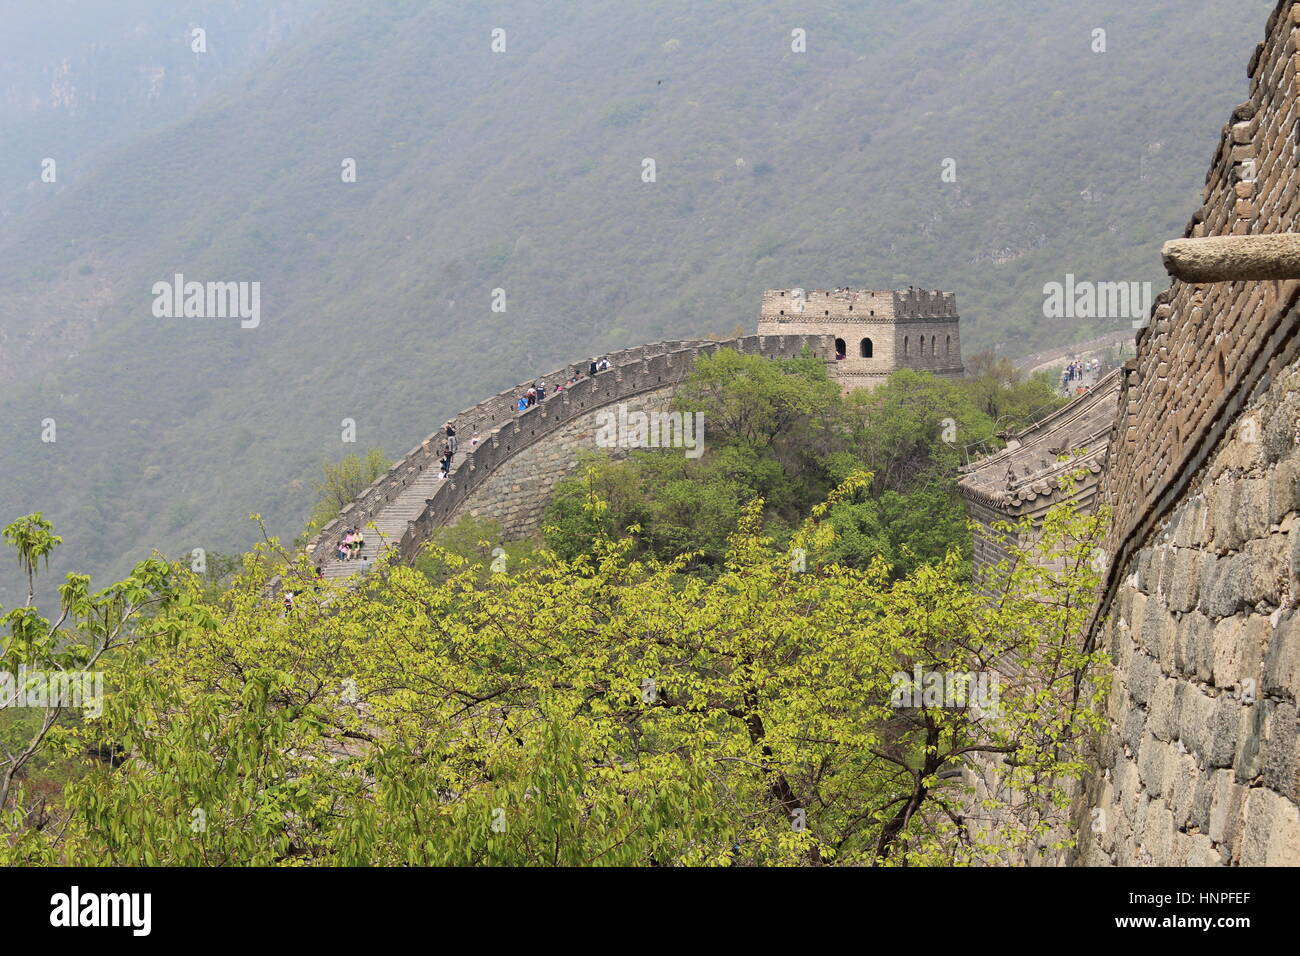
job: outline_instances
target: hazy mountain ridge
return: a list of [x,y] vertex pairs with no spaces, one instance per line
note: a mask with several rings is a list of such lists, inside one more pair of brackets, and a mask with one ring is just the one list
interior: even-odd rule
[[[1108,280],[1159,280],[1158,241],[1179,231],[1197,200],[1208,141],[1246,91],[1239,65],[1254,43],[1267,0],[1226,18],[1215,3],[1043,4],[1019,14],[978,3],[813,3],[621,4],[610,1],[557,7],[534,2],[357,9],[332,3],[265,62],[204,100],[192,115],[146,135],[22,217],[0,243],[0,288],[25,311],[0,313],[0,332],[10,336],[36,312],[73,321],[66,357],[0,393],[8,458],[0,499],[8,515],[43,508],[68,536],[70,561],[116,571],[151,547],[230,550],[249,543],[248,511],[265,513],[276,532],[293,533],[310,504],[310,481],[319,464],[355,449],[339,441],[340,419],[356,419],[359,443],[400,454],[447,415],[533,373],[604,349],[752,326],[763,287],[925,285],[957,291],[967,351],[1002,343],[1011,353],[1082,338],[1114,323],[1049,323],[1041,317],[1042,285],[1069,272]],[[149,287],[178,271],[190,278],[262,282],[264,320],[252,331],[231,320],[153,319]],[[1091,29],[1106,26],[1108,53],[1089,51]],[[59,421],[58,443],[40,442],[40,420]],[[808,53],[790,52],[792,28],[808,30]],[[956,158],[958,182],[940,183],[940,161]],[[507,290],[507,314],[490,312],[492,288]],[[507,52],[489,51],[492,28],[507,29]],[[339,181],[344,157],[357,159],[358,182]],[[657,183],[640,181],[643,157],[656,159]],[[84,283],[89,306],[69,304]]]
[[[22,236],[0,267],[5,295],[0,301],[0,377],[11,385],[53,363],[73,357],[114,297],[122,295],[122,252],[129,242],[108,248],[84,241],[66,218],[58,197],[95,176],[95,172],[135,140],[148,139],[178,120],[230,80],[238,78],[309,19],[321,0],[280,0],[266,5],[198,0],[179,6],[170,0],[125,0],[111,5],[59,2],[21,5],[5,12],[5,32],[0,38],[0,156],[0,214],[5,236]],[[46,233],[61,236],[65,242],[35,275],[30,252],[34,237]],[[191,31],[199,26],[213,35],[205,53],[193,52]],[[70,206],[94,202],[94,192],[78,191]],[[135,182],[142,200],[149,195],[148,183]]]
[[[59,188],[66,186],[115,147],[178,118],[230,78],[237,78],[306,23],[322,0],[281,0],[258,4],[197,0],[179,4],[171,0],[122,0],[102,5],[56,2],[10,4],[5,11],[5,32],[0,38],[0,121],[6,133],[0,148],[0,211],[6,218],[21,213],[41,189],[39,159],[49,156],[60,162]],[[191,32],[195,27],[212,33],[213,40],[202,55],[191,50]]]

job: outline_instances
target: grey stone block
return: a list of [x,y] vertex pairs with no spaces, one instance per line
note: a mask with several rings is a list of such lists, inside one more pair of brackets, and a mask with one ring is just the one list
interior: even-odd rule
[[1143,617],[1140,622],[1134,622],[1135,632],[1135,639],[1140,647],[1155,659],[1160,660],[1162,630],[1167,614],[1157,597],[1151,596],[1146,600]]
[[1152,798],[1159,797],[1164,791],[1165,749],[1168,745],[1160,742],[1148,733],[1142,737],[1138,754],[1138,763],[1139,775],[1145,789]]
[[1278,567],[1285,542],[1281,536],[1275,535],[1267,539],[1249,542],[1241,553],[1203,563],[1200,581],[1200,609],[1213,618],[1229,617],[1241,610],[1250,610],[1262,603],[1276,604],[1279,599],[1279,584]]
[[1227,581],[1231,567],[1231,558],[1208,555],[1200,564],[1200,578],[1198,584],[1198,607],[1203,613],[1212,618],[1230,617],[1236,611],[1236,602],[1231,586]]
[[1180,719],[1183,741],[1187,749],[1197,754],[1205,761],[1211,747],[1213,722],[1217,702],[1198,687],[1190,687],[1184,695]]
[[1150,856],[1152,864],[1160,866],[1169,865],[1173,854],[1173,839],[1175,828],[1172,814],[1166,807],[1153,801],[1149,807],[1142,835],[1142,845]]
[[1125,742],[1129,748],[1130,752],[1135,755],[1139,752],[1141,742],[1146,730],[1146,720],[1147,714],[1145,710],[1139,707],[1131,707],[1125,717],[1123,734]]
[[1168,750],[1168,763],[1166,768],[1167,794],[1167,802],[1174,819],[1174,827],[1185,827],[1192,824],[1194,816],[1193,806],[1196,795],[1196,786],[1201,776],[1199,769],[1190,754],[1182,753],[1171,746]]
[[1152,583],[1155,578],[1152,565],[1153,555],[1153,549],[1147,546],[1139,551],[1133,563],[1137,576],[1137,584],[1138,590],[1145,594],[1153,590]]
[[1254,705],[1243,708],[1245,712],[1240,725],[1240,737],[1233,765],[1235,782],[1248,786],[1259,771],[1261,760],[1261,749],[1267,715],[1272,706],[1268,700],[1259,700]]
[[1167,593],[1168,607],[1171,611],[1188,612],[1195,609],[1199,595],[1199,572],[1201,552],[1190,547],[1176,550]]
[[1260,701],[1268,706],[1261,737],[1261,756],[1259,760],[1259,769],[1265,786],[1277,792],[1294,803],[1300,803],[1300,790],[1297,763],[1297,707],[1292,703],[1277,703],[1270,701]]
[[1272,629],[1264,661],[1264,678],[1262,684],[1262,693],[1292,700],[1300,699],[1300,612],[1290,610],[1280,615],[1277,627]]
[[1212,675],[1213,645],[1213,625],[1210,619],[1199,612],[1193,612],[1183,617],[1181,631],[1184,638],[1189,667],[1186,671],[1186,675],[1208,684]]
[[1140,651],[1135,651],[1132,656],[1130,667],[1129,692],[1132,698],[1139,704],[1145,707],[1149,705],[1155,688],[1155,684],[1160,675],[1159,668],[1151,657]]
[[1211,811],[1215,790],[1215,781],[1213,775],[1201,772],[1198,770],[1194,785],[1194,792],[1191,805],[1190,818],[1190,823],[1203,832],[1208,832],[1210,827]]
[[1213,801],[1211,807],[1209,834],[1211,839],[1220,844],[1231,844],[1239,829],[1246,788],[1233,782],[1231,772],[1226,770],[1215,771],[1213,782]]
[[1289,569],[1291,582],[1294,590],[1296,583],[1300,581],[1300,528],[1294,528],[1289,534]]
[[1106,648],[1113,661],[1117,680],[1128,672],[1134,650],[1133,642],[1131,638],[1131,630],[1117,627],[1117,618],[1113,613],[1108,619],[1106,629],[1106,640],[1102,646]]
[[1175,738],[1178,731],[1175,704],[1177,696],[1177,688],[1180,682],[1177,678],[1163,677],[1157,681],[1151,703],[1148,727],[1151,734],[1159,740],[1167,742]]
[[1279,462],[1268,479],[1270,487],[1269,508],[1269,520],[1272,525],[1280,524],[1287,514],[1300,510],[1300,469],[1294,459],[1289,458]]
[[1288,536],[1274,534],[1247,544],[1246,555],[1250,562],[1251,573],[1250,590],[1243,598],[1252,605],[1266,604],[1272,607],[1281,606],[1288,576]]
[[1238,500],[1235,514],[1238,535],[1243,541],[1261,537],[1267,534],[1271,523],[1271,483],[1267,478],[1242,479],[1238,484]]
[[1241,832],[1240,864],[1246,866],[1300,866],[1300,813],[1295,805],[1265,788],[1256,788],[1246,793]]
[[1238,497],[1237,485],[1233,483],[1220,483],[1213,487],[1213,544],[1217,551],[1234,551],[1240,548],[1244,540],[1241,536],[1240,529],[1237,519]]
[[1190,847],[1184,858],[1183,865],[1190,867],[1222,866],[1225,862],[1220,852],[1216,850],[1210,838],[1204,834],[1189,834]]
[[1300,393],[1292,392],[1283,396],[1277,405],[1267,410],[1264,416],[1262,432],[1262,441],[1264,454],[1268,461],[1279,461],[1295,449],[1296,422],[1300,420]]
[[1154,592],[1159,595],[1167,595],[1170,587],[1176,555],[1174,549],[1163,544],[1153,552],[1153,571],[1156,576]]
[[1212,631],[1213,653],[1212,675],[1214,686],[1221,688],[1240,688],[1245,671],[1247,616],[1239,614],[1219,620]]
[[1231,766],[1237,750],[1237,746],[1245,717],[1244,708],[1237,700],[1226,694],[1217,697],[1209,730],[1210,734],[1207,751],[1204,756],[1209,766],[1217,768]]

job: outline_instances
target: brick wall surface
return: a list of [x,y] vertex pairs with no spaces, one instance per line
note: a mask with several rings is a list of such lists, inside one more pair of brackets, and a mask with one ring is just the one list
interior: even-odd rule
[[[1073,803],[1055,831],[1006,862],[1053,865],[1300,865],[1300,753],[1297,749],[1297,697],[1300,692],[1300,518],[1300,312],[1300,282],[1175,283],[1157,298],[1149,326],[1138,335],[1137,357],[1125,366],[1097,498],[1111,509],[1105,578],[1088,635],[1114,661],[1107,730],[1095,742],[1095,770],[1068,790]],[[1300,57],[1300,6],[1293,0],[1279,1],[1249,67],[1250,95],[1223,130],[1188,237],[1295,232],[1300,208],[1297,155],[1300,144],[1296,94]],[[972,822],[978,829],[982,799],[1005,795],[997,760],[967,766]],[[971,516],[984,523],[1009,510],[1009,505],[975,500]],[[1078,846],[1062,853],[1050,847],[1072,830]]]
[[582,452],[597,452],[615,458],[626,457],[627,450],[597,447],[600,414],[613,412],[617,404],[625,404],[629,413],[639,411],[651,413],[670,411],[676,388],[675,384],[627,397],[623,402],[597,407],[570,421],[540,441],[529,443],[507,463],[497,469],[446,518],[449,525],[467,514],[500,522],[508,540],[525,537],[540,529],[542,516],[558,482],[576,470]]
[[[1102,494],[1114,513],[1106,547],[1110,562],[1092,633],[1115,662],[1109,733],[1099,743],[1099,772],[1089,779],[1079,815],[1081,842],[1073,862],[1104,865],[1300,864],[1300,788],[1296,704],[1300,683],[1300,616],[1295,609],[1299,565],[1300,373],[1296,281],[1193,284],[1176,281],[1158,300],[1125,376]],[[1288,0],[1278,4],[1249,68],[1251,94],[1225,127],[1206,181],[1202,205],[1184,233],[1190,237],[1293,232],[1300,214],[1297,154],[1300,143],[1296,100],[1300,7]]]

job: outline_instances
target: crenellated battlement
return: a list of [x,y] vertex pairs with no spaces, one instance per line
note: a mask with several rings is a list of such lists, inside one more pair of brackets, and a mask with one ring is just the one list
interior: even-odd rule
[[[520,413],[517,408],[518,397],[533,382],[521,383],[455,415],[460,449],[450,478],[436,478],[443,431],[435,430],[354,499],[306,545],[309,554],[333,576],[346,576],[357,569],[356,562],[337,562],[332,555],[347,529],[374,526],[367,534],[370,544],[396,548],[402,560],[411,561],[435,529],[458,516],[485,508],[492,514],[501,514],[507,537],[522,537],[534,531],[552,485],[576,461],[576,445],[557,434],[600,408],[656,395],[665,397],[692,372],[696,358],[727,348],[772,359],[797,357],[807,350],[829,362],[834,362],[833,342],[826,336],[791,335],[755,335],[724,341],[669,341],[637,347],[606,355],[611,368],[594,376],[586,375],[589,358],[536,378],[551,384],[565,381],[576,367],[586,376],[569,388]],[[504,492],[490,481],[509,460],[549,442],[559,442],[562,454],[551,462],[546,481],[530,482],[526,491],[509,484]],[[501,498],[510,498],[508,511],[500,512]],[[519,468],[523,478],[535,473],[531,468]],[[479,444],[470,444],[477,432]]]
[[958,312],[954,293],[911,288],[898,291],[860,290],[807,290],[797,288],[769,290],[763,294],[758,323],[759,334],[803,334],[832,336],[839,356],[831,370],[845,391],[876,387],[898,369],[910,368],[944,377],[960,376],[964,371],[961,358]]
[[808,290],[794,288],[764,291],[760,313],[760,325],[771,322],[779,323],[807,321],[817,319],[869,323],[885,323],[903,320],[958,322],[955,293],[914,289],[893,291],[837,289],[833,290]]

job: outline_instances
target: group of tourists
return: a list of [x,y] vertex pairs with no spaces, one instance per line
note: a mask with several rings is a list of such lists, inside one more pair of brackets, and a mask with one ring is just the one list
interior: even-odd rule
[[359,528],[348,528],[337,544],[336,553],[337,559],[341,561],[360,559],[365,543],[364,535]]
[[1083,380],[1087,375],[1094,374],[1100,369],[1101,361],[1098,357],[1088,361],[1073,360],[1066,365],[1062,372],[1061,383],[1061,389],[1068,394],[1071,390],[1072,385],[1075,394],[1082,394],[1088,390],[1088,386],[1083,384]]
[[[521,413],[547,399],[547,382],[539,380],[519,395],[515,409]],[[575,366],[569,378],[563,383],[556,383],[553,387],[551,394],[557,395],[572,387],[584,377],[582,368]],[[592,358],[587,371],[587,377],[592,377],[601,372],[608,370],[611,366],[607,359],[598,359]]]
[[[365,574],[371,563],[371,558],[362,556],[366,540],[360,528],[348,528],[336,545],[335,557],[340,561],[361,560],[361,571]],[[449,420],[444,427],[444,439],[440,447],[439,468],[439,479],[446,479],[450,474],[454,457],[458,450],[458,437],[454,422]],[[523,411],[544,400],[547,393],[547,384],[541,380],[519,397],[518,411]],[[552,394],[557,394],[571,387],[583,377],[582,370],[575,366],[573,373],[565,383],[555,385]],[[592,376],[611,368],[607,359],[592,359],[587,373]],[[295,595],[293,591],[286,590],[284,596],[285,610],[292,609]],[[316,586],[318,590],[324,579],[323,566],[318,565],[316,569]],[[476,430],[471,439],[471,449],[478,446],[479,436]]]
[[[444,426],[444,437],[439,449],[439,479],[447,478],[450,473],[453,459],[459,450],[459,442],[454,421],[448,421]],[[475,430],[470,440],[471,450],[479,444],[479,434]]]
[[[445,437],[441,447],[441,451],[439,460],[440,468],[439,479],[445,479],[449,475],[454,455],[458,447],[457,433],[453,422],[449,421],[444,426]],[[473,442],[477,444],[477,434]]]

